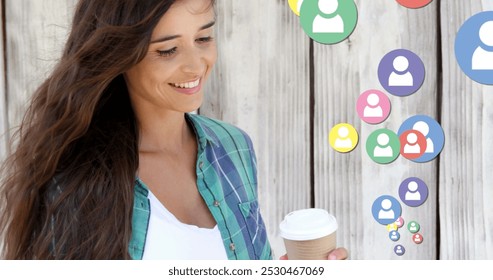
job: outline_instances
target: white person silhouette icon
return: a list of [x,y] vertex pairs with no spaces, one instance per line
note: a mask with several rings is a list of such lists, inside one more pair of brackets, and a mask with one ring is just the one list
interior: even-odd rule
[[338,0],[318,0],[318,5],[320,12],[315,18],[313,22],[313,33],[344,33],[344,23],[342,17],[338,14],[336,12],[338,8],[339,4]]
[[[482,46],[478,46],[474,52],[472,58],[472,70],[493,70],[493,50],[485,50]],[[493,46],[493,21],[489,21],[482,24],[482,25],[479,31],[479,37],[482,43],[487,47],[492,48]]]
[[395,71],[392,72],[389,77],[388,86],[413,86],[414,82],[414,79],[412,73],[408,71],[409,67],[409,60],[404,56],[398,56],[394,59],[393,63],[393,67]]

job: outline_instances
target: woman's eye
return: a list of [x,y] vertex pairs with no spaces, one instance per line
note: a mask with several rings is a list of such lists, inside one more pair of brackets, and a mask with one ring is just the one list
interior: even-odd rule
[[157,51],[159,55],[164,57],[168,57],[174,54],[177,50],[177,49],[175,46],[174,48],[167,50],[162,51],[160,50]]
[[200,43],[204,43],[209,42],[213,40],[213,37],[209,36],[207,37],[202,37],[197,39],[196,41],[198,41]]

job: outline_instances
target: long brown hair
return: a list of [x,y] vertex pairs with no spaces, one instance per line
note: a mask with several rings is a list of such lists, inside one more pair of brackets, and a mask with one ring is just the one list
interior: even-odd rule
[[0,232],[3,236],[3,258],[11,259],[129,259],[128,249],[132,228],[133,191],[138,163],[138,131],[127,88],[122,74],[145,57],[153,29],[175,0],[113,0],[109,1],[91,0],[79,0],[73,20],[72,28],[61,59],[50,76],[35,92],[28,110],[15,136],[17,147],[2,166],[2,181],[0,187]]

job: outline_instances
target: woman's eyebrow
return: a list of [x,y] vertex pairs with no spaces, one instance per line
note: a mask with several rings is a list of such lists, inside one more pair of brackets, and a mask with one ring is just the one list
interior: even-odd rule
[[[167,41],[170,40],[175,39],[181,37],[181,35],[169,35],[171,36],[167,36],[156,39],[150,42],[150,44]],[[199,31],[212,27],[215,23],[215,21],[213,21],[211,22],[206,24],[199,28],[198,31]]]
[[200,28],[199,27],[199,31],[202,30],[212,27],[215,23],[215,21],[213,21],[209,23],[204,25]]

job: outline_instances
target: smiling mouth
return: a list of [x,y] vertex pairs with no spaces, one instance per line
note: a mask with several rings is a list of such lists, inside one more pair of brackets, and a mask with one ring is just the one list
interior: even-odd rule
[[169,85],[174,86],[172,87],[187,89],[193,88],[197,87],[200,83],[200,78],[199,78],[196,80],[191,82],[183,83],[169,83]]

